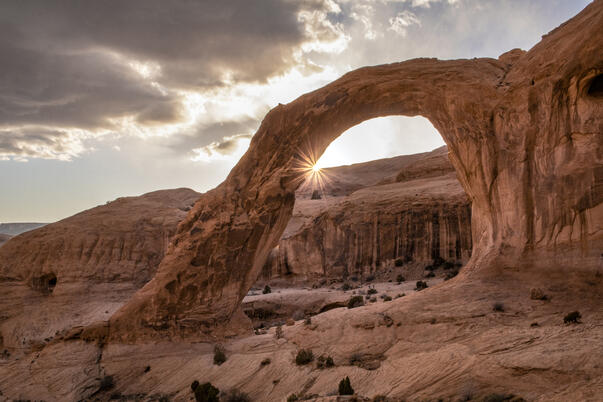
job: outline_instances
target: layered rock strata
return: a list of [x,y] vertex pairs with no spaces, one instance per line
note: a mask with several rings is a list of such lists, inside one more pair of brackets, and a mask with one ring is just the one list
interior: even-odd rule
[[[261,280],[268,280],[277,278],[292,279],[346,278],[351,277],[363,278],[376,275],[396,264],[418,263],[424,266],[440,259],[462,263],[468,261],[471,251],[470,203],[456,177],[452,166],[448,159],[446,146],[430,153],[408,156],[413,160],[390,178],[387,171],[377,185],[369,185],[346,196],[331,196],[329,183],[324,186],[323,197],[319,200],[308,199],[304,193],[298,190],[292,219],[278,245],[271,253],[262,271]],[[335,169],[322,173],[326,177],[337,177],[341,174]]]

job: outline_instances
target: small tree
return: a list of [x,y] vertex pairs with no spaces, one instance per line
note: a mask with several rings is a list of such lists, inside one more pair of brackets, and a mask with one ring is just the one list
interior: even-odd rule
[[264,294],[268,294],[271,293],[271,287],[269,285],[265,285],[265,286],[262,293]]
[[354,391],[351,385],[349,377],[346,376],[345,378],[340,381],[338,389],[339,393],[339,395],[354,395]]
[[420,291],[424,289],[428,288],[428,286],[426,282],[424,281],[418,281],[416,282],[416,286],[415,290],[418,291]]
[[403,275],[399,274],[400,275],[397,275],[396,281],[397,281],[399,285],[400,283],[405,281],[405,279]]
[[276,327],[275,334],[276,339],[280,339],[283,338],[283,332],[281,324]]

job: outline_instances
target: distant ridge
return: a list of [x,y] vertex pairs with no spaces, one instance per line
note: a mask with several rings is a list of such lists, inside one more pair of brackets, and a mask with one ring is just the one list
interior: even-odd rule
[[47,225],[49,223],[43,223],[21,222],[16,222],[14,223],[0,223],[0,234],[4,234],[12,236],[15,236],[28,231]]

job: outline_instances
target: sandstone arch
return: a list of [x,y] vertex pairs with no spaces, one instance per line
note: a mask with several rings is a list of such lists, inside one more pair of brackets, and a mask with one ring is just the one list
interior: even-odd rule
[[213,334],[226,335],[235,329],[239,303],[256,278],[270,250],[276,244],[291,215],[295,190],[301,182],[303,153],[319,157],[330,142],[347,129],[367,119],[389,115],[426,116],[443,136],[460,180],[473,203],[472,223],[474,253],[464,276],[488,275],[497,269],[548,270],[589,270],[598,266],[603,240],[603,169],[602,158],[603,106],[596,81],[603,71],[603,0],[597,0],[580,14],[543,38],[541,42],[528,52],[513,50],[496,59],[451,60],[422,59],[355,70],[326,86],[270,111],[253,139],[250,148],[222,184],[202,196],[179,228],[179,232],[153,279],[110,319],[110,338],[116,342],[175,337],[202,338]]

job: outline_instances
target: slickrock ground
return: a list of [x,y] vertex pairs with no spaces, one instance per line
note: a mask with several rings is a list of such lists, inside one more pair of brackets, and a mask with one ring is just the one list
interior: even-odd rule
[[153,192],[139,197],[125,197],[78,214],[66,219],[14,237],[0,248],[0,353],[6,348],[14,353],[51,339],[58,334],[79,325],[86,325],[98,320],[106,320],[138,289],[152,277],[163,256],[170,238],[176,231],[177,225],[200,194],[188,188]]
[[[432,152],[325,170],[322,174],[325,182],[321,192],[321,199],[312,199],[312,185],[297,191],[293,215],[278,245],[271,253],[261,275],[261,280],[268,281],[277,278],[312,281],[322,278],[339,278],[376,276],[391,269],[396,259],[416,262],[424,266],[439,258],[452,262],[466,262],[471,254],[470,204],[449,162],[446,146]],[[332,182],[355,172],[367,185],[362,186],[362,180],[349,180],[359,188],[348,195],[337,195],[342,187]],[[393,172],[380,167],[387,160],[403,166]],[[368,171],[372,180],[367,179]]]

